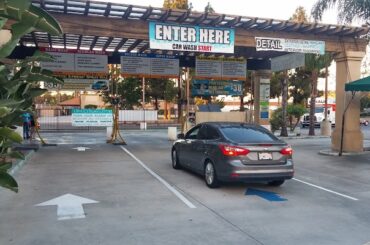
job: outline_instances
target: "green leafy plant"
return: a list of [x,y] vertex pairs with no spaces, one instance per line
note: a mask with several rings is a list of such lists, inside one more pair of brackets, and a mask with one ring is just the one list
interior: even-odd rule
[[[301,116],[303,116],[306,112],[306,108],[301,104],[289,104],[287,108],[288,117],[289,117],[290,130],[293,131],[294,131],[298,124],[299,124]],[[295,121],[294,123],[292,122]]]
[[[10,55],[22,36],[32,31],[36,30],[45,31],[53,35],[60,35],[62,31],[60,26],[55,19],[43,10],[31,4],[30,0],[22,0],[12,1],[2,0],[0,3],[0,85],[0,186],[18,192],[18,185],[14,178],[8,172],[14,159],[24,159],[24,155],[21,152],[12,150],[13,143],[22,143],[22,137],[14,131],[15,127],[22,125],[22,119],[21,115],[26,112],[32,113],[32,105],[34,98],[43,94],[46,90],[40,88],[39,84],[41,81],[51,83],[60,83],[63,81],[54,77],[51,71],[43,69],[39,66],[39,62],[53,60],[50,55],[36,51],[32,57],[29,57],[12,65],[6,65],[2,59]],[[4,29],[9,19],[13,24],[6,30]],[[4,36],[8,37],[4,42]]]
[[[306,114],[306,109],[303,105],[299,104],[291,104],[287,106],[287,117],[284,121],[289,121],[289,125],[291,132],[292,130],[293,132],[298,125],[301,117],[305,112]],[[282,108],[277,108],[272,114],[270,121],[271,127],[271,131],[274,132],[278,130],[282,127],[283,123]]]

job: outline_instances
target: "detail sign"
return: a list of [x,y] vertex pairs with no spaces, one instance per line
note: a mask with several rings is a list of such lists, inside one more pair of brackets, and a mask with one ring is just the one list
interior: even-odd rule
[[247,64],[245,59],[233,58],[220,58],[204,57],[200,56],[196,58],[196,71],[195,77],[198,79],[205,79],[228,80],[239,80],[244,81],[246,78]]
[[208,96],[229,95],[238,96],[242,95],[242,82],[240,81],[225,81],[219,80],[221,81],[213,80],[193,80],[192,83],[192,96]]
[[103,127],[112,126],[113,124],[113,115],[111,110],[97,109],[73,109],[72,112],[72,126],[95,126],[99,127],[99,126]]
[[265,37],[255,37],[256,45],[256,51],[274,51],[283,52],[306,53],[319,54],[321,55],[325,54],[325,42],[323,41],[310,40],[292,39],[275,38]]
[[222,28],[206,27],[183,25],[178,25],[163,23],[149,22],[149,35],[150,49],[172,50],[196,52],[219,53],[234,53],[235,30],[231,28]]
[[164,55],[146,54],[124,53],[121,57],[121,72],[123,76],[128,77],[132,76],[158,78],[178,78],[179,74],[179,59],[175,56]]

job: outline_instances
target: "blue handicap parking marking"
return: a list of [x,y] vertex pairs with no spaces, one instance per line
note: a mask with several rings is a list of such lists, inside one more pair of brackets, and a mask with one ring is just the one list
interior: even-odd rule
[[285,201],[289,200],[281,197],[276,193],[262,190],[261,190],[250,188],[248,188],[245,193],[245,195],[253,195],[258,196],[269,201],[274,202],[279,202]]

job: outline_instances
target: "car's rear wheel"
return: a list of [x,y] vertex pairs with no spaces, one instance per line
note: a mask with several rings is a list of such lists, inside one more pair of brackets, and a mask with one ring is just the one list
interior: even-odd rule
[[273,186],[280,186],[286,181],[284,180],[276,180],[274,181],[268,182],[268,185]]
[[172,167],[175,169],[181,169],[181,165],[179,161],[177,151],[174,149],[173,149],[171,154],[172,158],[171,156],[172,160]]
[[207,186],[211,188],[215,188],[219,187],[219,180],[218,182],[216,171],[212,162],[208,161],[209,162],[206,162],[204,170],[204,175],[205,181]]

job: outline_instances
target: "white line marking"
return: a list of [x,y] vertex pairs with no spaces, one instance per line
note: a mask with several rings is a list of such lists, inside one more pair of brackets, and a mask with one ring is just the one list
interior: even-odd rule
[[356,201],[360,200],[359,199],[346,195],[330,190],[313,184],[307,182],[294,178],[292,179],[299,182],[300,182],[313,187],[329,192],[346,198]]
[[154,177],[160,181],[163,184],[174,194],[190,208],[195,208],[197,207],[193,204],[187,199],[179,192],[172,186],[161,177],[157,174],[154,172],[148,167],[140,160],[123,146],[121,146],[122,149],[135,160],[145,169]]

